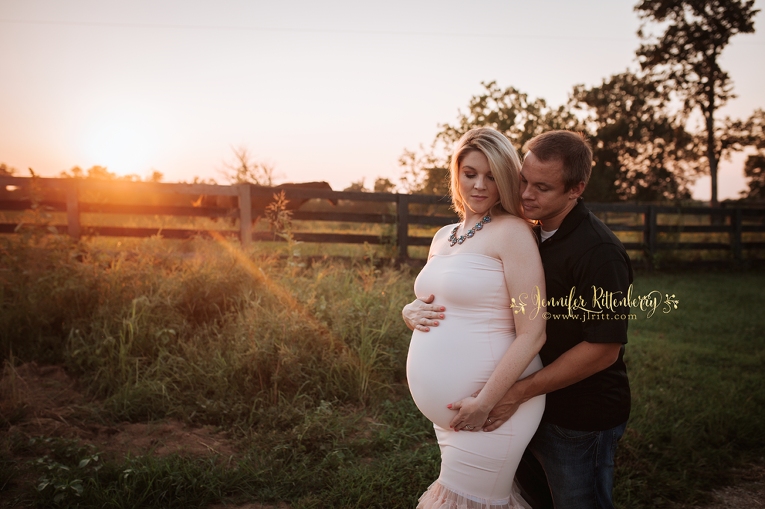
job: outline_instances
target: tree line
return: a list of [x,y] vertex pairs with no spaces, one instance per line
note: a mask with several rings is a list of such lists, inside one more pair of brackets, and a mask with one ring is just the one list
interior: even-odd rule
[[[448,188],[449,153],[462,134],[475,127],[490,126],[504,133],[519,150],[532,137],[552,129],[566,129],[584,132],[592,142],[595,165],[584,197],[592,202],[645,201],[677,202],[691,197],[690,186],[699,175],[710,174],[712,182],[711,205],[718,206],[717,173],[719,161],[737,151],[751,150],[743,169],[749,186],[744,198],[765,199],[765,111],[758,109],[747,119],[719,118],[719,108],[734,97],[732,79],[719,65],[720,54],[735,34],[754,32],[754,0],[643,0],[634,7],[643,22],[638,33],[642,42],[635,54],[641,69],[612,75],[593,87],[575,85],[566,104],[556,108],[511,86],[503,89],[496,82],[482,83],[484,90],[469,101],[467,111],[460,112],[455,124],[442,124],[433,142],[416,150],[405,150],[399,161],[402,170],[401,185],[409,193],[444,194]],[[690,126],[691,114],[699,112],[703,118],[703,128],[695,130]],[[653,33],[657,26],[663,33]]]

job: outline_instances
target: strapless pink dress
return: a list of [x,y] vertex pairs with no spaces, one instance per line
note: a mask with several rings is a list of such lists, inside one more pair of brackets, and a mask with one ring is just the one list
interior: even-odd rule
[[[407,362],[407,377],[412,397],[422,413],[433,422],[441,452],[441,469],[439,477],[420,499],[419,508],[498,509],[528,507],[519,494],[513,480],[520,459],[541,420],[544,409],[545,396],[538,396],[521,405],[511,419],[493,432],[455,432],[447,426],[457,412],[446,408],[449,404],[469,396],[484,386],[515,337],[514,319],[501,261],[488,256],[470,253],[432,256],[415,281],[415,293],[419,298],[436,295],[434,303],[446,307],[445,319],[427,333],[416,331],[412,335]],[[521,376],[522,378],[542,368],[541,361],[537,355]]]

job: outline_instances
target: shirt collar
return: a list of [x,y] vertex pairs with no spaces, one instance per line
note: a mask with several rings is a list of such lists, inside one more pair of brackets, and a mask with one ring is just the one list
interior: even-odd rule
[[582,220],[586,218],[589,214],[589,209],[584,205],[582,196],[577,199],[577,204],[569,212],[565,217],[558,229],[553,236],[547,241],[551,241],[554,239],[559,239],[566,236],[578,227]]

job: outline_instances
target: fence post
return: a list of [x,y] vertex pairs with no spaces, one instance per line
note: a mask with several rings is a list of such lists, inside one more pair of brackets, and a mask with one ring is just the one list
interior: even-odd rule
[[69,236],[76,239],[80,239],[81,229],[79,213],[78,179],[70,179],[66,186],[66,199],[67,221],[67,232]]
[[646,245],[647,251],[646,256],[649,268],[653,269],[654,265],[654,257],[656,254],[657,247],[656,236],[657,216],[655,206],[649,205],[644,215],[644,244]]
[[742,233],[743,229],[742,224],[742,209],[738,207],[733,210],[732,221],[733,219],[732,232],[733,237],[732,239],[734,259],[737,263],[742,261]]
[[250,183],[242,183],[238,185],[238,196],[240,216],[240,235],[242,247],[246,248],[250,246],[252,239],[252,219],[251,196]]
[[408,258],[408,212],[409,196],[405,194],[398,194],[397,207],[397,236],[398,254],[399,258]]

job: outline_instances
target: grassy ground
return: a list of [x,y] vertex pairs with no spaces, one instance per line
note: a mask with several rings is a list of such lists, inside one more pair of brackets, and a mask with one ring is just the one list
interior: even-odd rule
[[[303,268],[299,258],[280,260],[272,250],[243,253],[227,242],[143,240],[110,247],[29,233],[0,243],[0,355],[9,368],[27,361],[63,365],[99,403],[81,412],[100,423],[141,422],[172,418],[193,425],[211,425],[229,432],[239,452],[228,457],[134,455],[126,457],[104,455],[84,441],[30,437],[13,427],[21,417],[7,395],[1,408],[0,496],[8,506],[67,507],[205,507],[220,501],[286,502],[292,507],[413,507],[422,491],[437,477],[439,458],[431,426],[413,406],[404,382],[409,332],[400,320],[400,308],[412,298],[413,272],[373,263],[374,253],[345,264],[328,260]],[[636,293],[674,294],[679,306],[650,316],[635,310],[626,357],[633,388],[633,409],[628,431],[619,448],[615,497],[620,508],[689,505],[704,499],[707,490],[731,481],[731,468],[758,461],[765,453],[765,347],[761,289],[765,283],[764,272],[636,275]]]
[[765,449],[765,356],[765,317],[760,311],[765,274],[761,271],[740,273],[684,273],[669,275],[638,275],[635,288],[644,295],[654,290],[677,297],[679,309],[647,319],[639,319],[630,325],[630,342],[627,358],[634,399],[628,433],[621,448],[617,497],[626,508],[638,504],[697,501],[703,491],[731,480],[730,467],[761,460]]

